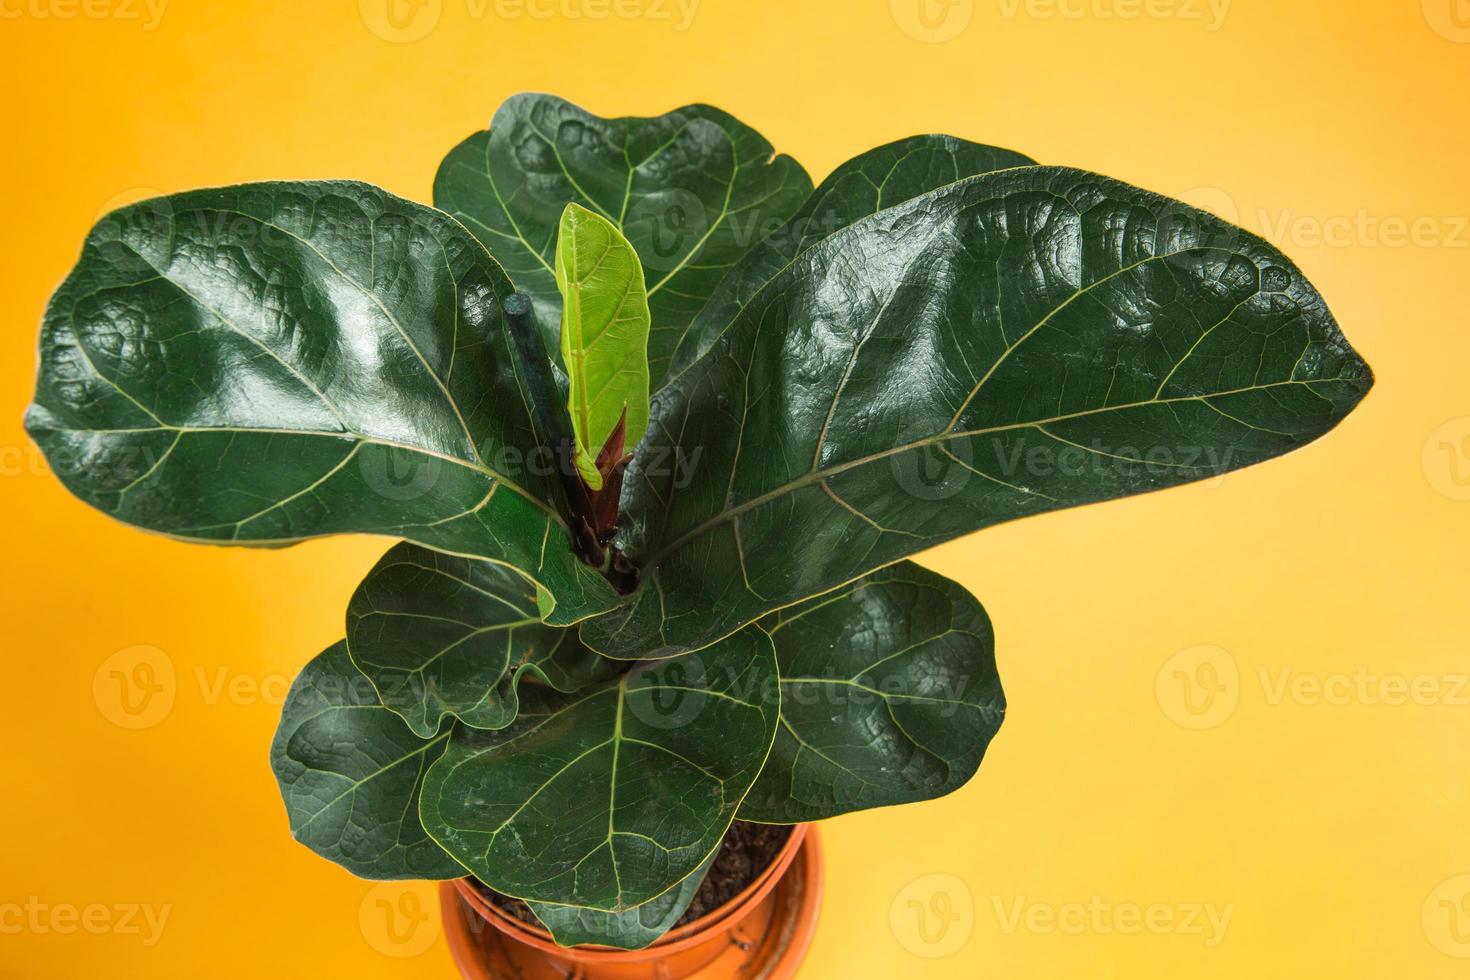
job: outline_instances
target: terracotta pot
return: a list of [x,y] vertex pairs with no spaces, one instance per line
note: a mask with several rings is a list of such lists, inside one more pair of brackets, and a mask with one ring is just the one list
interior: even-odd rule
[[466,980],[495,980],[512,977],[528,980],[574,977],[580,980],[679,980],[697,975],[701,978],[767,978],[777,980],[793,977],[810,944],[815,929],[823,882],[822,861],[817,831],[810,825],[798,825],[766,870],[733,899],[695,921],[672,930],[645,950],[625,951],[599,947],[558,947],[546,930],[511,917],[492,904],[466,879],[442,883],[439,890],[446,937],[457,968]]

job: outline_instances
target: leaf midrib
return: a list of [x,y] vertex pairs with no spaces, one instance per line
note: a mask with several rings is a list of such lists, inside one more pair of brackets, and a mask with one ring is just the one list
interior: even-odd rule
[[357,441],[364,444],[416,453],[464,467],[484,476],[524,498],[565,528],[565,523],[557,511],[525,488],[487,466],[433,449],[348,430],[333,432],[320,430],[234,426],[189,426],[161,423],[155,426],[108,428],[49,427],[41,430],[85,434],[137,434],[153,432],[175,432],[185,434],[202,434],[223,433],[228,434],[297,436]]
[[1307,380],[1288,380],[1199,395],[1183,396],[1107,406],[1049,418],[963,431],[942,431],[931,436],[806,473],[773,489],[720,512],[691,529],[660,549],[648,560],[647,565],[656,566],[669,555],[703,534],[753,509],[776,500],[789,493],[814,485],[831,476],[903,453],[960,439],[1030,428],[1041,430],[1043,426],[1098,414],[1144,407],[1195,401],[1206,403],[1211,399],[1291,385],[1314,385],[1352,382],[1357,379],[1339,377]]

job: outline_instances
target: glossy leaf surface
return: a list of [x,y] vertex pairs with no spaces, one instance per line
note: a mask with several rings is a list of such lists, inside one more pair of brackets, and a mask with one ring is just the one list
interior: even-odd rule
[[974,143],[944,135],[922,135],[874,148],[839,166],[818,188],[789,222],[750,251],[724,279],[689,328],[674,357],[673,370],[678,370],[702,355],[756,292],[803,252],[856,221],[966,177],[1012,167],[1035,165],[1035,160],[1010,150]]
[[562,218],[555,257],[556,281],[563,299],[560,349],[568,380],[568,410],[575,436],[577,467],[588,487],[599,491],[604,483],[596,460],[621,420],[625,426],[623,444],[635,446],[647,428],[649,400],[648,344],[650,316],[643,274],[638,256],[614,223],[574,203],[567,206]]
[[596,944],[621,949],[642,949],[658,939],[674,926],[687,910],[716,857],[718,851],[710,856],[700,868],[663,894],[635,908],[618,913],[532,902],[528,905],[560,945]]
[[777,155],[763,137],[724,112],[705,105],[688,106],[657,117],[603,119],[550,95],[522,94],[505,101],[488,130],[469,137],[446,157],[434,182],[434,205],[460,219],[499,259],[519,287],[535,299],[539,322],[552,335],[561,318],[553,265],[559,221],[566,204],[572,201],[616,223],[634,247],[643,262],[652,317],[648,357],[655,387],[685,330],[728,270],[754,245],[789,218],[812,191],[811,181],[794,159]]
[[[802,254],[747,304],[707,354],[655,395],[650,434],[627,475],[623,548],[644,570],[634,603],[582,626],[584,641],[608,655],[648,657],[698,648],[759,617],[948,539],[1004,520],[1186,483],[1256,463],[1306,444],[1332,428],[1367,393],[1372,373],[1343,337],[1321,298],[1288,259],[1266,242],[1187,206],[1094,174],[1031,166],[968,178],[853,224]],[[669,468],[675,448],[694,465]]]
[[400,716],[380,705],[371,684],[350,662],[345,643],[338,643],[311,661],[292,684],[271,749],[271,763],[287,808],[292,835],[312,850],[361,877],[373,879],[446,879],[462,876],[465,870],[430,839],[419,822],[417,805],[424,774],[445,749],[449,733],[428,740],[414,736]]
[[516,715],[520,682],[527,673],[563,692],[573,692],[593,681],[611,676],[618,665],[582,647],[574,630],[545,626],[540,620],[534,587],[527,579],[505,566],[452,556],[406,543],[393,547],[369,573],[352,598],[348,611],[348,643],[353,663],[373,682],[385,705],[400,714],[417,735],[427,738],[438,732],[445,717],[455,717],[472,727],[494,729],[508,725]]
[[994,660],[994,636],[982,606],[957,583],[905,561],[782,611],[762,623],[775,641],[782,688],[780,727],[769,760],[740,810],[740,819],[771,823],[794,823],[825,819],[855,810],[932,799],[961,787],[975,772],[1004,717],[1005,703]]
[[317,535],[359,531],[403,537],[429,546],[515,565],[541,583],[557,601],[551,620],[565,624],[612,606],[617,598],[601,577],[578,561],[551,499],[546,467],[528,465],[537,443],[500,319],[500,302],[512,289],[502,270],[458,223],[430,209],[353,182],[255,184],[177,194],[113,212],[91,232],[79,262],[48,305],[43,328],[38,389],[26,425],[63,481],[77,496],[119,520],[181,538],[219,544],[286,544]]
[[612,682],[570,696],[527,686],[516,722],[497,733],[457,727],[447,751],[427,776],[420,810],[426,828],[441,845],[497,892],[528,900],[622,913],[655,898],[697,870],[715,851],[771,747],[780,709],[773,644],[762,630],[752,626],[707,651],[637,669]]

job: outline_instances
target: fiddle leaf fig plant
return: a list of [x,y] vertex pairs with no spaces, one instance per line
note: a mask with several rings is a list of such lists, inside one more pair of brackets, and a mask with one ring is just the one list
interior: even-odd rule
[[688,910],[734,820],[789,825],[952,793],[974,775],[1006,712],[989,616],[963,587],[907,560],[922,550],[1002,521],[1203,480],[1283,454],[1325,435],[1368,393],[1373,376],[1297,266],[1267,242],[1201,211],[1118,181],[947,136],[917,136],[862,153],[814,188],[800,166],[725,112],[697,105],[654,118],[601,119],[550,95],[518,95],[443,161],[430,208],[351,181],[266,183],[177,194],[116,211],[99,222],[44,315],[39,383],[26,425],[68,487],[91,505],[136,526],[201,543],[279,545],[337,532],[399,538],[350,599],[343,640],[307,664],[292,689],[270,754],[294,836],[315,852],[368,879],[473,877],[503,896],[523,900],[558,942],[636,949],[654,942]]

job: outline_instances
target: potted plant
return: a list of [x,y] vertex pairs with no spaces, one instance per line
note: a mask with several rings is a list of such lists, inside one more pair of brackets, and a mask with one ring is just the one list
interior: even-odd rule
[[1000,521],[1204,479],[1285,453],[1326,433],[1367,393],[1373,378],[1300,270],[1267,242],[1181,203],[1102,177],[944,136],[915,137],[858,155],[814,189],[801,167],[726,113],[696,105],[654,118],[601,119],[549,95],[520,95],[447,156],[435,181],[432,209],[352,181],[264,183],[182,193],[127,207],[100,220],[44,316],[39,385],[26,425],[73,493],[116,518],[185,541],[275,546],[336,532],[400,537],[350,600],[343,640],[308,664],[290,692],[271,754],[295,837],[365,879],[442,879],[455,954],[466,976],[507,968],[629,977],[794,970],[814,923],[821,874],[812,822],[853,810],[937,798],[973,776],[1005,713],[988,617],[964,588],[906,560],[920,550]]

